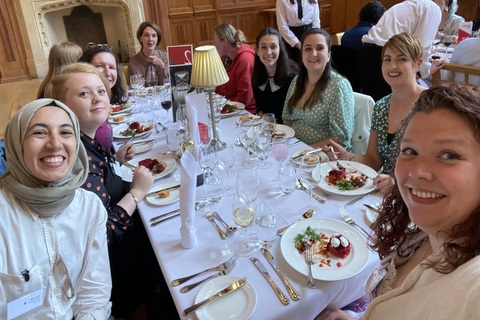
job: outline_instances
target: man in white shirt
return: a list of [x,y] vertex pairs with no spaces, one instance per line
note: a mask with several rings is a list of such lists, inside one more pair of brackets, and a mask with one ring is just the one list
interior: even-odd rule
[[[358,60],[358,69],[360,76],[362,88],[362,92],[373,97],[375,101],[391,93],[391,89],[383,78],[381,70],[382,60],[381,56],[383,45],[394,35],[403,32],[407,32],[415,35],[422,40],[425,49],[422,67],[419,72],[421,77],[424,78],[430,74],[430,69],[432,65],[428,60],[428,50],[433,39],[434,41],[435,36],[442,18],[442,11],[447,9],[448,0],[406,0],[393,6],[387,10],[377,24],[371,28],[369,32],[362,38],[363,46],[359,53]],[[435,70],[443,65],[443,60],[436,61],[434,66]]]

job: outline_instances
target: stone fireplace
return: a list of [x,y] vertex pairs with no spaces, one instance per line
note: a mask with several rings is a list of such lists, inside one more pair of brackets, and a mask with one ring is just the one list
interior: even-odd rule
[[[132,56],[141,49],[135,36],[136,28],[144,19],[144,13],[142,0],[20,0],[20,7],[26,28],[24,36],[25,41],[31,46],[32,57],[28,57],[27,63],[31,74],[37,74],[39,78],[45,76],[48,70],[48,54],[51,47],[54,43],[70,40],[67,36],[67,29],[64,18],[71,15],[73,9],[80,6],[86,6],[89,10],[102,18],[104,31],[103,37],[115,53],[121,52],[123,61],[128,55]],[[83,39],[88,39],[88,34],[78,35]],[[81,28],[77,28],[81,32]]]

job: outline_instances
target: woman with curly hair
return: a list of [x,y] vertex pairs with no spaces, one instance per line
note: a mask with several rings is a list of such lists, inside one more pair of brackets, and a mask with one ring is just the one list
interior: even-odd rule
[[[476,319],[480,313],[478,299],[480,292],[480,195],[480,112],[478,106],[480,91],[478,87],[461,85],[435,87],[423,92],[403,125],[398,157],[395,168],[395,186],[386,195],[380,208],[379,217],[372,226],[375,233],[373,247],[384,260],[366,286],[374,289],[373,294],[376,298],[371,301],[364,315],[363,319]],[[315,319],[353,319],[340,310],[325,310]]]

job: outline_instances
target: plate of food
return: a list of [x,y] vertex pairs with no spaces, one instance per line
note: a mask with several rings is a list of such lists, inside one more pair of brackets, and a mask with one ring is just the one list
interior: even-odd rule
[[300,164],[302,160],[302,157],[308,153],[308,155],[317,155],[322,163],[324,162],[328,162],[329,160],[328,155],[327,157],[326,153],[321,150],[316,150],[313,152],[309,152],[313,150],[314,149],[307,149],[299,151],[298,151],[293,154],[291,158],[296,164]]
[[[163,177],[167,175],[173,171],[176,165],[176,161],[170,156],[162,154],[147,154],[141,157],[137,157],[128,162],[130,165],[137,166],[142,165],[148,168],[152,173],[155,180]],[[132,169],[126,165],[122,165],[121,168],[123,176],[123,180],[128,182],[132,182],[133,173]]]
[[161,184],[150,190],[145,198],[146,202],[147,202],[153,205],[165,205],[173,203],[179,200],[180,196],[180,191],[179,182],[169,182],[167,183]]
[[[240,320],[249,319],[255,310],[256,304],[256,292],[252,285],[247,281],[241,288],[229,294],[221,299],[219,299],[196,311],[197,318],[200,320],[215,320],[219,319]],[[197,303],[208,298],[219,291],[225,288],[234,282],[240,280],[241,277],[230,275],[217,277],[207,282],[199,291],[195,299],[195,303]]]
[[283,136],[284,136],[287,138],[292,138],[295,136],[295,132],[294,129],[286,125],[281,124],[277,124],[276,123],[274,132],[272,133],[272,137]]
[[110,116],[108,118],[109,123],[114,124],[124,123],[125,122],[130,120],[132,116],[132,114],[130,113],[120,113],[122,114],[118,114]]
[[314,278],[318,280],[331,281],[346,279],[351,277],[362,271],[368,262],[369,258],[369,249],[365,240],[357,230],[343,222],[335,220],[311,218],[299,221],[287,229],[281,237],[280,248],[282,254],[289,265],[297,271],[308,276],[308,267],[305,261],[305,251],[308,244],[312,246],[314,263],[312,266],[312,273]]
[[123,104],[125,105],[118,105],[112,106],[110,113],[112,115],[123,113],[128,113],[132,111],[132,109],[131,105],[127,104]]
[[224,104],[222,109],[221,112],[221,117],[229,117],[233,115],[238,114],[241,110],[237,108],[237,106],[236,105],[231,103],[232,102],[228,102]]
[[237,126],[241,124],[242,123],[249,121],[253,121],[253,125],[254,123],[255,125],[260,123],[262,118],[261,116],[250,114],[252,113],[247,113],[239,116],[236,122]]
[[113,128],[113,138],[126,139],[131,138],[134,133],[136,133],[135,137],[143,137],[149,134],[154,127],[154,123],[147,121],[136,121],[134,122],[121,124]]
[[336,161],[332,161],[324,163],[314,169],[312,174],[317,181],[319,181],[319,187],[326,192],[341,195],[362,195],[368,193],[376,188],[373,182],[374,181],[368,177],[375,177],[378,173],[373,169],[364,164],[352,161],[343,161],[339,160],[340,166],[339,168]]

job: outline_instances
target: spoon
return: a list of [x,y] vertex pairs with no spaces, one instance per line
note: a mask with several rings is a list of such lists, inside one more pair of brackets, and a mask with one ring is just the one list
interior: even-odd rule
[[233,226],[228,225],[222,218],[219,214],[218,212],[214,211],[212,214],[214,218],[216,218],[218,220],[226,227],[228,233],[229,232],[233,232],[237,231],[237,228]]
[[[300,219],[301,220],[311,218],[313,216],[314,212],[311,208],[304,213],[302,215]],[[287,225],[287,226],[282,228],[277,231],[277,235],[281,236],[291,225]]]

